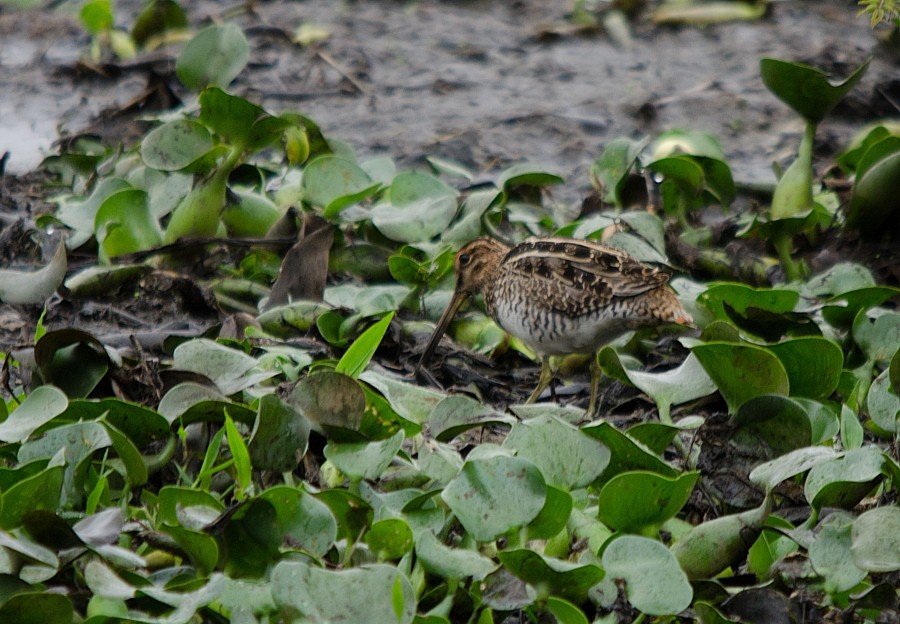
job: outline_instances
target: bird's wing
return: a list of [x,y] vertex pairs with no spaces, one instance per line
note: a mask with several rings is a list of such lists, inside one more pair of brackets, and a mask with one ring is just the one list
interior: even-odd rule
[[624,252],[595,242],[558,238],[531,238],[517,245],[508,253],[503,263],[505,270],[526,278],[536,284],[536,290],[547,294],[541,297],[546,307],[575,315],[587,313],[610,304],[614,299],[634,297],[664,285],[670,278],[669,272],[641,262]]

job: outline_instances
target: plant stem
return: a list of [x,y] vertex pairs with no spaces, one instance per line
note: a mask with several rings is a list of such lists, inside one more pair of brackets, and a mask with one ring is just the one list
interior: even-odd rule
[[796,281],[801,279],[801,272],[799,267],[792,257],[793,241],[790,234],[780,232],[773,237],[772,243],[776,250],[784,270],[788,282]]

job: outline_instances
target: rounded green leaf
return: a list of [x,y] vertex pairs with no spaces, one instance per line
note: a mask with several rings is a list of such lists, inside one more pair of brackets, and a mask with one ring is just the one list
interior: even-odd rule
[[863,170],[858,170],[853,189],[853,193],[847,215],[847,225],[858,229],[870,236],[874,236],[882,232],[886,222],[896,222],[900,214],[894,200],[900,192],[900,137],[888,137],[867,152],[866,157],[878,156],[876,160]]
[[497,186],[508,192],[512,187],[521,185],[538,186],[546,186],[560,184],[564,183],[564,179],[556,174],[545,171],[539,167],[528,163],[518,163],[504,170],[498,177],[497,182]]
[[749,475],[750,480],[768,491],[772,490],[781,482],[804,472],[819,464],[835,458],[839,453],[828,447],[817,446],[800,448],[757,466]]
[[201,374],[212,380],[223,394],[230,395],[274,376],[276,371],[252,371],[258,364],[256,359],[237,349],[226,346],[209,339],[199,338],[182,343],[175,350],[173,355],[175,368]]
[[180,119],[167,122],[149,132],[144,138],[141,144],[141,158],[147,166],[160,171],[177,171],[185,169],[206,155],[215,145],[208,129],[199,122],[188,119]]
[[33,432],[43,425],[51,421],[65,411],[68,404],[68,400],[65,394],[55,386],[45,385],[34,389],[25,399],[0,425],[0,441],[21,443],[28,439]]
[[609,463],[610,455],[609,450],[600,442],[559,419],[551,416],[539,416],[535,418],[515,423],[502,446],[516,451],[517,456],[527,459],[538,467],[548,484],[569,490],[584,487],[594,481],[603,471]]
[[[25,515],[38,511],[54,512],[59,510],[65,469],[60,456],[55,465],[50,465],[44,460],[35,461],[16,471],[18,479],[11,485],[4,484],[0,514],[0,528],[11,529],[21,524]],[[34,474],[30,467],[48,466]]]
[[381,476],[393,460],[404,439],[404,432],[400,429],[392,437],[381,441],[369,443],[337,443],[331,440],[324,449],[324,456],[330,461],[343,473],[353,479],[375,479]]
[[528,539],[549,539],[559,534],[567,525],[574,506],[573,497],[566,491],[548,485],[545,503],[541,511],[527,527]]
[[121,191],[110,196],[101,205],[95,218],[95,235],[100,245],[100,258],[105,264],[114,257],[152,248],[159,245],[162,240],[162,234],[157,222],[150,213],[147,194],[144,190],[131,189]]
[[24,592],[10,596],[0,607],[0,621],[21,624],[71,624],[74,617],[74,608],[69,598],[60,593],[42,592]]
[[679,473],[636,440],[618,430],[606,421],[601,423],[582,428],[584,432],[602,441],[610,451],[611,455],[610,463],[601,478],[605,481],[620,473],[632,470],[644,470],[656,473],[672,478],[676,477]]
[[808,549],[810,562],[817,573],[825,579],[824,590],[831,595],[850,590],[865,578],[867,572],[855,566],[851,553],[851,533],[853,517],[847,514],[833,513],[822,522],[814,540]]
[[429,418],[429,427],[435,438],[439,441],[446,442],[469,429],[480,427],[490,424],[505,424],[509,425],[517,422],[515,418],[484,405],[468,397],[460,395],[452,395],[445,398],[435,406]]
[[343,208],[358,202],[371,195],[380,188],[355,162],[338,156],[324,155],[313,159],[304,167],[301,185],[304,200],[309,203],[324,208],[326,218],[336,217]]
[[692,349],[728,404],[729,412],[734,413],[738,407],[750,399],[765,394],[789,394],[789,380],[785,368],[773,353],[764,348],[747,344],[710,343],[698,345]]
[[460,579],[471,578],[479,582],[498,567],[496,563],[476,551],[460,548],[451,548],[441,543],[432,532],[427,530],[419,533],[415,544],[416,556],[428,572],[447,579]]
[[851,550],[854,562],[860,569],[877,573],[892,572],[900,569],[900,508],[895,505],[889,505],[864,512],[853,522]]
[[334,516],[326,505],[308,493],[300,489],[284,486],[278,486],[267,489],[259,497],[271,503],[276,515],[276,525],[283,536],[283,542],[292,548],[297,548],[321,557],[332,547],[337,537],[337,523]]
[[751,398],[739,407],[732,421],[737,428],[736,436],[748,443],[751,448],[765,447],[772,455],[780,455],[812,443],[812,425],[806,410],[802,404],[785,396],[768,394]]
[[298,382],[291,394],[290,403],[315,425],[330,433],[340,434],[341,429],[345,432],[358,432],[366,407],[365,393],[357,381],[346,375],[331,371],[322,371],[308,376]]
[[825,507],[853,508],[871,491],[883,477],[884,457],[881,451],[876,447],[872,446],[847,451],[841,456],[815,466],[810,471],[805,481],[804,490],[805,496],[815,510],[819,510]]
[[369,624],[412,624],[416,611],[416,601],[412,586],[407,578],[394,566],[382,565],[370,565],[344,570],[331,570],[315,567],[296,561],[283,561],[276,565],[272,575],[272,594],[277,604],[295,609],[312,621],[323,622],[365,622]]
[[590,624],[584,613],[575,605],[561,598],[551,596],[547,600],[547,608],[553,615],[556,619],[558,624]]
[[890,370],[884,370],[871,384],[867,397],[867,405],[870,417],[882,429],[888,432],[895,432],[900,431],[900,397],[892,390],[890,380]]
[[522,549],[518,550],[502,551],[497,555],[504,567],[514,575],[535,588],[540,597],[554,595],[579,603],[584,600],[589,589],[601,581],[605,575],[604,570],[592,563],[581,565],[543,556],[531,550]]
[[467,460],[459,475],[451,481],[441,495],[468,533],[478,541],[491,541],[516,528],[524,526],[533,520],[543,508],[547,487],[539,470],[530,462],[523,459],[498,454],[491,457]]
[[234,195],[238,198],[237,202],[227,204],[222,213],[222,220],[231,235],[238,237],[263,237],[282,214],[280,209],[263,194],[239,191],[234,191]]
[[608,481],[600,491],[598,503],[600,521],[612,529],[628,533],[641,533],[654,534],[659,526],[677,514],[688,500],[699,477],[699,472],[687,472],[673,479],[649,472],[625,472],[617,475]]
[[788,376],[791,395],[815,399],[826,399],[833,393],[837,386],[843,366],[844,359],[841,347],[833,341],[818,336],[809,336],[790,339],[768,347],[781,361]]
[[868,358],[878,363],[888,364],[900,346],[900,314],[893,312],[887,312],[879,310],[873,321],[863,312],[858,313],[853,323],[853,339],[863,350]]
[[259,402],[256,420],[248,444],[248,448],[253,467],[257,470],[268,470],[276,472],[289,472],[295,469],[306,451],[310,429],[309,422],[274,394],[263,395]]
[[412,550],[414,544],[413,533],[410,527],[402,518],[387,518],[375,522],[362,538],[379,560],[392,560],[399,559]]
[[429,241],[442,232],[450,225],[457,211],[455,196],[441,195],[442,196],[423,197],[416,201],[400,206],[383,204],[375,207],[372,211],[372,223],[386,237],[395,241],[409,243],[420,243]]
[[624,580],[626,596],[631,604],[640,611],[650,615],[663,615],[680,613],[689,606],[693,597],[693,592],[689,582],[674,556],[666,547],[657,541],[637,536],[622,536],[613,540],[603,552],[602,565],[610,577]]
[[228,86],[245,67],[249,59],[249,45],[241,28],[232,22],[208,27],[198,33],[187,43],[176,61],[176,73],[181,81],[186,87],[197,91],[209,85],[217,85],[224,88]]
[[388,195],[390,202],[375,207],[372,212],[372,222],[383,234],[392,240],[411,243],[428,241],[444,231],[450,224],[457,212],[456,196],[458,192],[430,174],[412,171],[399,174],[392,181]]

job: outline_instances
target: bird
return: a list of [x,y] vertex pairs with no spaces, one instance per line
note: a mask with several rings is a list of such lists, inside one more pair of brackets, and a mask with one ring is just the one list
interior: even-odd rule
[[526,403],[534,403],[553,379],[550,356],[580,353],[591,354],[591,392],[586,414],[594,415],[601,373],[596,354],[606,344],[630,330],[670,323],[693,327],[692,319],[668,284],[671,274],[662,267],[645,263],[618,249],[593,241],[559,237],[532,237],[512,247],[492,237],[480,237],[462,247],[454,257],[456,284],[451,300],[442,314],[416,367],[416,373],[428,361],[449,324],[464,301],[478,294],[482,295],[487,313],[499,326],[531,348],[541,359],[541,378]]

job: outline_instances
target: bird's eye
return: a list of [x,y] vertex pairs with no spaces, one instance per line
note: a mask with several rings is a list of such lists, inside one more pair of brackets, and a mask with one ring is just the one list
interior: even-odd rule
[[463,267],[469,264],[471,260],[471,256],[468,254],[461,254],[458,259],[459,267]]

